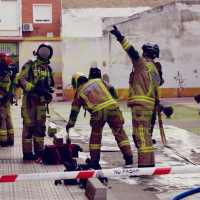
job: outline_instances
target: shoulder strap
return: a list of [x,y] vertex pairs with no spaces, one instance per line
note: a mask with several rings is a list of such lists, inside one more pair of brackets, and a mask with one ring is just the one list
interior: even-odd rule
[[50,83],[51,87],[54,87],[55,86],[54,77],[53,79],[52,67],[51,69],[50,65],[47,65],[48,70],[50,74],[51,84]]

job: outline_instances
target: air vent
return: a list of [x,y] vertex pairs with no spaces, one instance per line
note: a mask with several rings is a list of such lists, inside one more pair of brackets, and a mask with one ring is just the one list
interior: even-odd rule
[[23,23],[23,31],[33,31],[33,24],[31,23]]

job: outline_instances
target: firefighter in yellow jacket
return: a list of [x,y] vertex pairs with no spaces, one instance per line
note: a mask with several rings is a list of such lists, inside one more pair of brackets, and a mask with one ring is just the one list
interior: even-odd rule
[[37,52],[34,51],[34,55],[36,55],[37,59],[32,61],[32,60],[24,64],[20,73],[19,78],[19,82],[23,89],[23,94],[21,112],[22,110],[23,126],[22,141],[23,159],[26,160],[35,160],[42,155],[44,147],[44,138],[46,134],[46,128],[45,124],[46,120],[46,112],[48,104],[52,99],[52,94],[54,91],[54,84],[53,73],[51,67],[49,66],[50,60],[53,54],[53,49],[49,43],[44,43],[39,46]]
[[13,145],[14,145],[14,131],[12,122],[11,111],[11,104],[13,101],[13,95],[12,97],[14,80],[14,75],[8,66],[12,65],[12,58],[10,54],[6,53],[0,53],[0,146]]
[[111,34],[115,35],[117,39],[121,44],[123,48],[129,56],[133,64],[134,72],[130,73],[129,86],[129,97],[127,101],[128,107],[131,107],[132,113],[133,137],[133,139],[138,150],[138,167],[154,167],[155,165],[154,150],[150,132],[151,126],[151,119],[154,108],[155,102],[158,98],[158,87],[160,83],[160,77],[157,68],[155,67],[155,63],[154,59],[159,57],[159,48],[157,44],[151,43],[146,44],[142,46],[143,51],[143,55],[139,57],[139,54],[124,36],[122,36],[115,25],[114,30],[110,30]]
[[107,122],[111,129],[114,135],[116,141],[122,153],[125,160],[125,167],[130,167],[133,163],[132,154],[130,145],[129,140],[123,128],[124,120],[122,114],[119,109],[119,106],[117,100],[118,98],[116,93],[114,87],[109,84],[101,79],[94,79],[88,80],[83,73],[78,72],[72,76],[72,84],[75,90],[77,89],[72,105],[71,112],[68,123],[66,127],[67,133],[69,130],[69,128],[74,127],[80,110],[81,106],[91,114],[91,118],[90,123],[92,130],[90,138],[90,142],[89,146],[92,163],[99,167],[102,132],[105,123]]

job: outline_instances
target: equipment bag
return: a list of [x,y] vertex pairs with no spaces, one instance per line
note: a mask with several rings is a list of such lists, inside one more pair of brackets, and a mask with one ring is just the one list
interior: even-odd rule
[[38,164],[41,160],[43,162],[41,163],[48,164],[57,165],[62,164],[68,159],[71,157],[78,157],[78,152],[81,151],[82,153],[83,149],[78,145],[74,144],[65,144],[61,145],[51,145],[45,146],[45,149],[43,154],[37,161]]

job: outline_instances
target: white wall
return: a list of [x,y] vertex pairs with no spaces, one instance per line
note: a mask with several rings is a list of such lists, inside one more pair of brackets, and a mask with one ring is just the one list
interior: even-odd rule
[[110,79],[110,83],[120,88],[128,87],[128,77],[132,69],[132,65],[130,59],[124,51],[119,43],[114,36],[108,33],[112,26],[110,25],[116,25],[121,32],[131,43],[140,54],[142,53],[141,46],[146,43],[151,42],[157,43],[160,48],[160,58],[156,61],[160,61],[163,67],[163,75],[165,82],[162,87],[165,88],[181,88],[200,87],[200,83],[199,79],[200,75],[199,63],[200,59],[200,6],[200,2],[175,2],[146,11],[130,17],[118,18],[105,18],[103,22],[103,47],[104,56],[107,56],[115,58],[108,63],[103,72],[107,73]]
[[89,73],[90,65],[92,61],[97,61],[97,67],[99,67],[102,63],[103,62],[101,56],[101,38],[64,38],[63,41],[63,89],[70,89],[71,79],[72,75],[76,73],[76,72],[80,72],[84,73],[88,78]]
[[102,29],[101,25],[102,23],[101,18],[106,17],[113,17],[130,16],[136,13],[149,9],[149,7],[139,7],[135,8],[97,8],[77,9],[63,9],[62,12],[62,36],[65,37],[102,37]]
[[0,30],[0,36],[22,36],[21,23],[21,1],[19,0],[15,0],[17,1],[1,1],[1,13]]
[[107,62],[109,62],[109,58],[108,55],[104,56],[102,48],[102,18],[107,17],[112,17],[127,16],[149,9],[148,7],[140,7],[136,8],[99,8],[77,9],[62,9],[62,27],[63,47],[63,61],[64,59],[63,70],[64,75],[63,78],[63,88],[66,89],[71,82],[71,77],[77,70],[87,74],[89,73],[90,63],[95,60],[98,64],[98,68],[103,69]]

